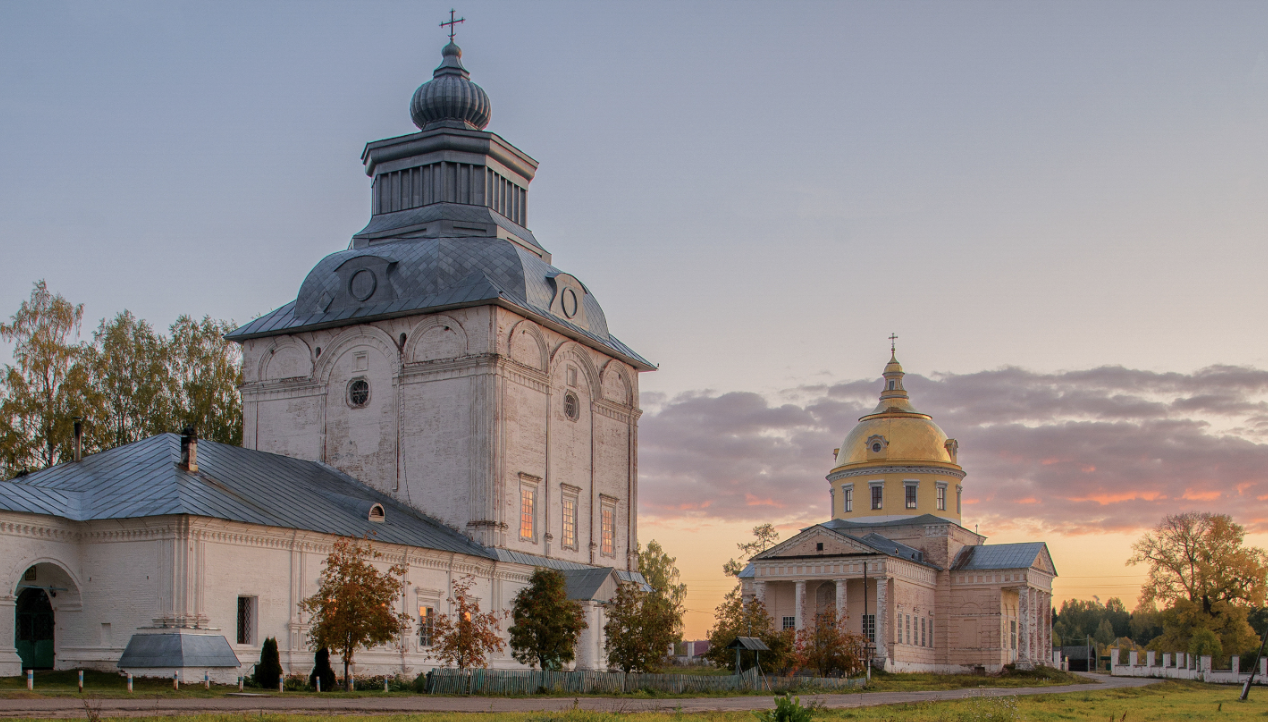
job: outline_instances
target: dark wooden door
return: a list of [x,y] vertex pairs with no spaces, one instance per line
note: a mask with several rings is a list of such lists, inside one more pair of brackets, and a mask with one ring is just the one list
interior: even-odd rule
[[41,589],[28,588],[23,590],[19,596],[16,605],[16,646],[24,669],[51,669],[54,665],[54,613],[47,593]]

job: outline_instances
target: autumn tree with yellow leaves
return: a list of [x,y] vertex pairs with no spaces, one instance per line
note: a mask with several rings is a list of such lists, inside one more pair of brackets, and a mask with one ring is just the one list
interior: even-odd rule
[[400,603],[405,587],[406,565],[394,563],[384,572],[375,567],[371,560],[383,558],[383,554],[372,549],[369,541],[341,538],[336,540],[319,580],[318,590],[314,595],[300,602],[300,611],[310,615],[309,643],[316,649],[326,647],[339,652],[342,656],[346,689],[351,692],[353,686],[348,673],[357,649],[367,649],[396,640],[409,629],[413,619],[406,613],[394,611],[394,606]]

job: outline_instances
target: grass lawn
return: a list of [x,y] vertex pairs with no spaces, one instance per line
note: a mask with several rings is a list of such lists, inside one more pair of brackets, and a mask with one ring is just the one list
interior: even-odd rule
[[[865,689],[852,689],[842,694],[856,694],[862,692],[910,692],[924,690],[978,688],[982,686],[1042,686],[1083,683],[1083,678],[1053,670],[1038,670],[1031,673],[1015,673],[1005,676],[946,675],[920,674],[874,674],[870,685]],[[179,691],[172,689],[171,679],[137,679],[133,681],[133,693],[129,695],[127,679],[115,674],[87,670],[84,674],[84,689],[87,694],[108,698],[142,697],[149,698],[192,698],[215,697],[237,692],[237,685],[214,685],[204,690],[202,680],[181,683]],[[55,697],[79,697],[79,677],[76,670],[59,671],[37,671],[35,692],[27,692],[27,678],[0,678],[0,699]],[[640,690],[623,695],[583,695],[583,697],[619,697],[639,699],[663,699],[705,697],[733,697],[737,695],[763,695],[771,693],[759,692],[692,693],[682,694],[659,693]],[[417,694],[410,692],[385,693],[380,690],[363,690],[363,692],[328,692],[322,694],[332,698],[381,697],[385,694],[404,695]],[[246,688],[245,692],[256,694],[280,694],[272,690]],[[699,674],[725,672],[711,667],[695,667]],[[317,694],[313,692],[284,692],[287,697]],[[555,693],[551,697],[577,697],[577,694]]]
[[[1055,670],[1044,669],[1031,672],[1018,672],[999,677],[964,675],[902,674],[874,673],[870,686],[864,689],[843,690],[842,693],[885,691],[945,690],[966,688],[1046,686],[1083,683],[1085,679]],[[236,685],[211,685],[210,690],[205,689],[201,680],[182,683],[179,691],[174,690],[170,679],[135,678],[133,695],[127,692],[125,678],[113,673],[85,671],[85,692],[96,697],[111,698],[142,697],[149,698],[192,698],[217,697],[238,691]],[[78,696],[77,671],[36,671],[34,691],[27,692],[25,676],[0,678],[0,699]],[[650,691],[633,691],[625,695],[580,695],[638,699],[659,698],[663,699],[729,696],[764,696],[769,692],[723,692],[674,694]],[[403,696],[417,693],[411,692],[384,693],[380,689],[351,692],[324,692],[323,697],[350,698],[369,696]],[[249,687],[243,690],[248,693],[278,695],[275,690],[253,689]],[[312,691],[286,691],[285,696],[316,696]],[[696,669],[700,672],[726,673],[712,668]],[[560,692],[549,696],[574,697],[579,695]]]
[[870,685],[863,691],[875,692],[946,690],[982,687],[1039,687],[1089,683],[1087,678],[1050,668],[1040,668],[1033,671],[1015,671],[999,676],[949,675],[927,674],[896,674],[874,673]]
[[[862,722],[1057,722],[1088,720],[1133,722],[1217,720],[1223,722],[1261,720],[1268,715],[1268,690],[1255,689],[1249,702],[1237,702],[1239,688],[1168,680],[1148,687],[1045,696],[989,698],[895,705],[849,710],[815,710],[813,720],[827,722],[846,720]],[[488,713],[432,713],[412,715],[332,716],[305,714],[197,715],[174,718],[153,717],[149,720],[173,719],[182,722],[318,722],[329,719],[335,722],[530,722],[683,722],[688,719],[706,722],[755,722],[751,712],[689,714],[679,713],[636,713],[626,714],[580,711],[564,712]]]

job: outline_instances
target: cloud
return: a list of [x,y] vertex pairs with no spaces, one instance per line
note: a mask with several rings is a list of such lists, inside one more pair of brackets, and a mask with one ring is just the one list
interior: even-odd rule
[[[1012,367],[972,374],[905,377],[913,402],[960,443],[960,462],[966,468],[964,520],[990,530],[1025,527],[1071,533],[1133,530],[1154,525],[1166,514],[1193,509],[1230,513],[1251,531],[1268,531],[1268,401],[1268,370],[1218,365],[1191,373],[1160,373],[1109,366],[1092,369],[1043,374]],[[836,384],[788,388],[769,397],[753,393],[691,393],[675,397],[651,396],[640,430],[640,502],[649,517],[694,517],[736,521],[811,522],[828,517],[828,485],[824,477],[832,465],[832,452],[861,416],[875,407],[880,381],[851,381]]]

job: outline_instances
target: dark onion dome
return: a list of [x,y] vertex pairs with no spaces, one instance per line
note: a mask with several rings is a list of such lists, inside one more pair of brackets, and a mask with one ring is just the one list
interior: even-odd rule
[[423,130],[429,125],[447,121],[459,121],[478,130],[484,129],[491,119],[491,104],[486,92],[470,80],[470,74],[461,63],[461,49],[451,41],[442,50],[443,59],[441,65],[435,69],[432,80],[425,82],[416,90],[411,102],[411,116],[416,126]]

